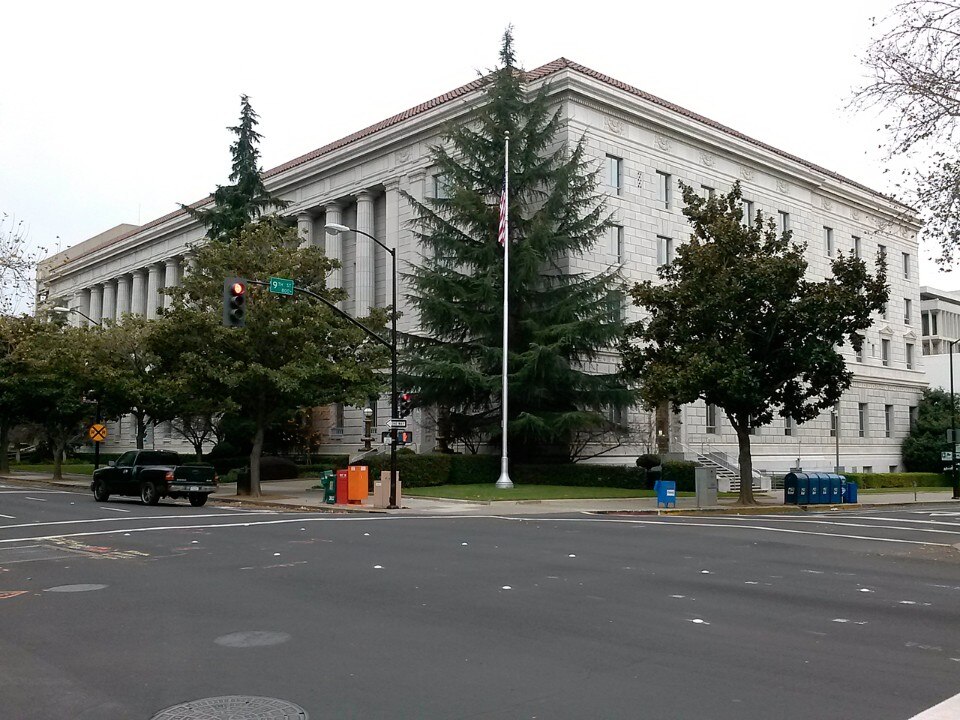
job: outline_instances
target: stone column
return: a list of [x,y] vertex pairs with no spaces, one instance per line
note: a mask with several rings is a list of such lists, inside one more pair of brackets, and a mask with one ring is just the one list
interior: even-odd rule
[[95,323],[99,323],[102,318],[102,293],[103,289],[101,285],[95,285],[90,288],[90,310],[89,315],[91,320]]
[[[179,257],[168,258],[165,262],[165,267],[164,288],[173,288],[179,286]],[[172,297],[168,294],[164,294],[162,302],[165,310],[172,306]]]
[[185,278],[192,274],[196,271],[197,258],[195,253],[191,251],[187,253],[183,256],[181,279]]
[[[84,291],[81,290],[74,293],[68,302],[67,307],[86,313],[83,307],[83,301]],[[71,327],[79,327],[87,325],[87,321],[78,313],[70,313],[65,317]]]
[[[358,232],[354,234],[356,249],[354,316],[359,317],[366,316],[374,305],[374,257],[373,252],[374,244],[372,240]],[[361,191],[357,196],[357,230],[373,235],[375,230],[373,194],[368,191]]]
[[138,269],[133,272],[132,277],[131,308],[131,312],[136,315],[143,316],[146,314],[146,270],[142,269]]
[[[343,233],[331,234],[325,233],[325,255],[331,259],[342,263],[343,257]],[[342,223],[342,207],[338,204],[328,204],[325,208],[325,222],[338,224]],[[342,268],[332,269],[327,279],[327,288],[343,288]],[[337,306],[343,310],[343,302],[338,302]]]
[[161,270],[160,266],[156,264],[152,264],[147,268],[148,272],[145,311],[145,315],[148,320],[156,319],[157,315],[157,310],[160,303],[159,290],[161,286]]
[[131,312],[131,296],[130,277],[126,275],[118,277],[117,284],[117,294],[116,313],[115,318],[119,321],[123,315]]
[[113,279],[103,283],[102,308],[101,316],[103,321],[109,321],[113,322],[116,314],[116,283]]
[[314,220],[310,213],[303,212],[297,215],[298,236],[300,237],[300,247],[311,247],[315,245],[314,236]]

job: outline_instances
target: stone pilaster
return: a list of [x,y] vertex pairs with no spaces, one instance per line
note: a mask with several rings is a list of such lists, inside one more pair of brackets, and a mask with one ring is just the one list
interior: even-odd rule
[[356,249],[354,304],[354,316],[359,317],[366,316],[374,305],[374,257],[373,253],[374,243],[370,238],[359,233],[364,232],[373,235],[375,231],[373,194],[368,191],[361,191],[357,196],[357,224],[356,228],[359,232],[354,234]]
[[146,288],[147,274],[145,269],[138,269],[133,272],[132,277],[131,306],[131,312],[136,315],[143,316],[146,314]]
[[[397,271],[399,274],[399,235],[400,231],[399,210],[400,195],[399,190],[399,181],[393,180],[385,183],[385,231],[386,235],[383,240],[386,246],[394,250],[397,260]],[[393,285],[398,280],[394,276],[391,258],[388,252],[386,260],[385,304],[389,306],[393,301]],[[397,305],[402,304],[398,296]],[[398,286],[397,291],[399,296],[400,288]]]
[[300,241],[300,247],[311,247],[315,245],[314,234],[314,221],[311,214],[305,212],[297,214],[297,230]]
[[145,315],[148,320],[156,319],[157,315],[157,311],[160,304],[160,299],[159,292],[161,285],[161,268],[158,264],[153,264],[148,267],[147,287],[145,309]]

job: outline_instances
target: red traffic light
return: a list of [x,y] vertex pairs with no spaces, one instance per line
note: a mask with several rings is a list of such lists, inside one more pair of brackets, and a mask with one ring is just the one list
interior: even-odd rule
[[233,296],[237,296],[245,294],[246,287],[244,283],[240,282],[233,282],[230,288],[230,291]]

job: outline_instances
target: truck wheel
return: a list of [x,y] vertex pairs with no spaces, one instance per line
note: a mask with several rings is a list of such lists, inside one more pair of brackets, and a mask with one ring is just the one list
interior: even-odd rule
[[146,505],[158,505],[160,498],[160,496],[155,484],[152,482],[146,481],[141,486],[141,492],[140,494],[142,502]]
[[208,497],[207,493],[189,493],[189,501],[192,507],[200,507],[204,506],[207,501]]
[[110,495],[107,489],[106,483],[102,480],[97,480],[93,490],[95,501],[100,502],[106,502],[109,498]]

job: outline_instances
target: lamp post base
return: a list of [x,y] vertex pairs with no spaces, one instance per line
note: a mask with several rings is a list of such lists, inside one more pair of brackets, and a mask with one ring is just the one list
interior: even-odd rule
[[510,489],[514,488],[514,484],[509,476],[508,469],[508,459],[505,455],[501,461],[501,473],[495,485],[497,489]]

